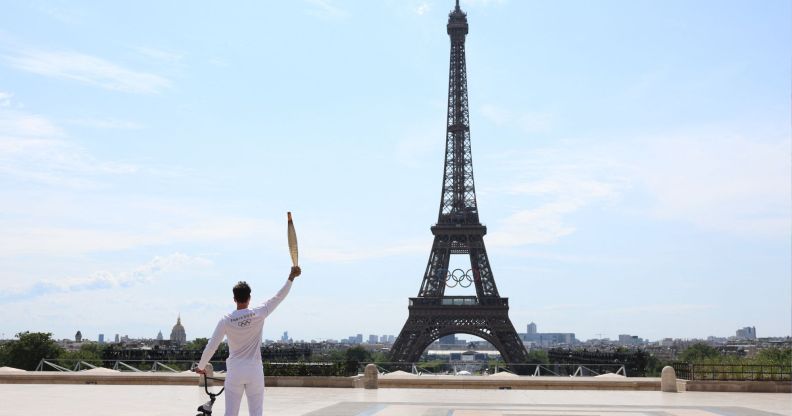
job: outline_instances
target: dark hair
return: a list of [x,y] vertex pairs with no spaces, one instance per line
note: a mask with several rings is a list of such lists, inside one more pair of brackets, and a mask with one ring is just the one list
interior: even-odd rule
[[250,298],[251,289],[249,285],[244,281],[240,281],[233,287],[234,301],[241,303],[247,302]]

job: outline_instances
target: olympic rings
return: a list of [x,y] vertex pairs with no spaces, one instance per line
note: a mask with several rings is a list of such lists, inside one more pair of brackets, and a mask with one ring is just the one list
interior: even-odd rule
[[447,273],[446,282],[447,287],[452,288],[456,287],[457,285],[463,288],[470,287],[473,282],[470,269],[466,271],[462,269],[455,269],[452,271]]

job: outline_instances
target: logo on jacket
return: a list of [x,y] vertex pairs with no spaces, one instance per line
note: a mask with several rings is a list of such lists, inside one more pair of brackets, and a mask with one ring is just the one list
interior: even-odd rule
[[251,324],[251,319],[247,319],[242,321],[241,321],[238,323],[239,327],[245,327]]

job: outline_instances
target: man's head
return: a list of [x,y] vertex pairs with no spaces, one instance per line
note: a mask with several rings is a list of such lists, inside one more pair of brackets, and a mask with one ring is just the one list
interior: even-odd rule
[[233,288],[234,300],[238,303],[247,303],[250,299],[251,289],[249,285],[244,281],[239,281]]

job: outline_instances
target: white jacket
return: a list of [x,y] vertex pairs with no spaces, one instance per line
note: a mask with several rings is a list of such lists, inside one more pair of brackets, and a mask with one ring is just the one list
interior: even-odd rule
[[224,338],[228,338],[229,355],[227,362],[240,362],[261,363],[262,359],[260,350],[262,337],[262,330],[265,319],[284,299],[290,290],[292,282],[288,280],[276,295],[260,306],[254,308],[238,309],[223,317],[218,323],[212,337],[207,344],[197,367],[203,370]]

